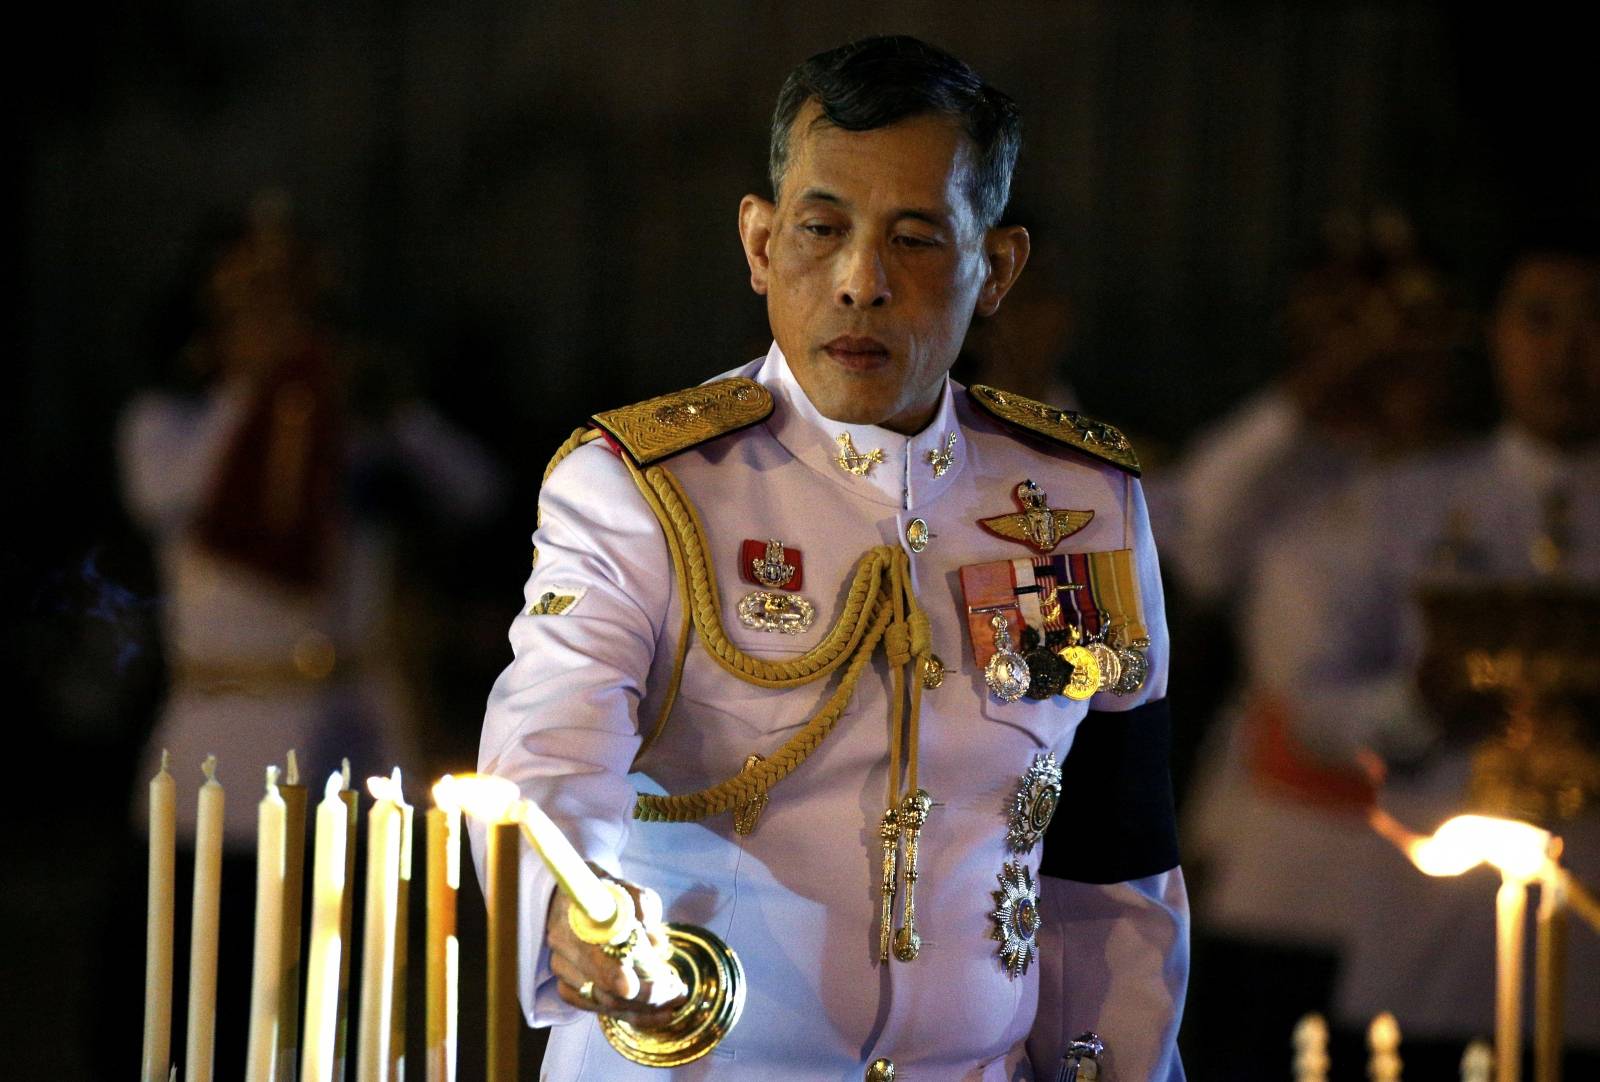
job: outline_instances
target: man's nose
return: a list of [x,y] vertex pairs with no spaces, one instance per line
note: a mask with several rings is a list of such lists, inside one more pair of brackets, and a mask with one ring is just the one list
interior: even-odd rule
[[835,302],[842,307],[883,307],[891,297],[885,264],[878,245],[864,239],[854,244],[846,255],[835,293]]

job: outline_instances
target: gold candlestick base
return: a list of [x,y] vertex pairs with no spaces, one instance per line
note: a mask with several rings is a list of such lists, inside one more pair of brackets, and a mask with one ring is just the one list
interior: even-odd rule
[[599,1021],[604,1037],[621,1055],[633,1062],[652,1067],[674,1067],[692,1062],[706,1055],[728,1034],[739,1019],[744,1004],[745,978],[738,956],[720,938],[702,927],[669,922],[666,926],[673,952],[670,962],[691,993],[663,1027],[646,1030],[610,1016],[601,1015]]

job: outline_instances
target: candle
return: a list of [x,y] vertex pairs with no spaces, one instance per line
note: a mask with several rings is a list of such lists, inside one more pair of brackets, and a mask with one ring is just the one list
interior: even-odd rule
[[619,907],[614,894],[587,865],[562,832],[532,800],[526,800],[518,807],[524,834],[539,852],[558,881],[592,923],[606,926],[616,919]]
[[405,1071],[407,986],[409,971],[410,888],[412,879],[414,808],[403,800],[400,788],[400,774],[397,767],[392,777],[400,814],[400,842],[395,924],[396,928],[394,952],[393,995],[391,1013],[390,1060],[390,1076],[398,1082],[403,1082]]
[[269,765],[266,769],[266,793],[258,807],[257,880],[251,1008],[249,1029],[246,1082],[275,1082],[280,996],[278,986],[282,976],[283,886],[285,859],[285,805],[278,791],[278,767]]
[[342,924],[347,890],[348,811],[340,790],[342,776],[336,772],[329,778],[316,812],[310,944],[307,954],[304,1033],[301,1041],[300,1082],[333,1082],[339,1019],[340,976],[348,952]]
[[520,1024],[517,997],[517,933],[519,856],[518,824],[514,822],[496,822],[488,825],[486,864],[488,919],[487,924],[488,954],[487,1025],[488,1033],[487,1082],[515,1082],[518,1070],[518,1039]]
[[147,904],[147,942],[144,1029],[141,1078],[146,1082],[161,1082],[169,1074],[175,880],[175,783],[169,771],[170,757],[163,749],[159,770],[149,783],[149,838]]
[[1526,881],[1506,875],[1497,893],[1496,1016],[1496,1082],[1519,1082],[1521,1063],[1521,1012],[1523,964],[1523,943],[1526,902]]
[[400,854],[403,826],[400,808],[402,800],[397,769],[393,778],[370,778],[367,785],[376,802],[368,815],[368,851],[362,996],[359,1022],[357,1070],[358,1082],[387,1082],[390,1078],[390,1049],[394,986],[396,919],[398,900]]
[[1553,863],[1542,875],[1537,924],[1535,971],[1535,1082],[1560,1082],[1563,1043],[1567,929],[1565,890],[1562,875]]
[[426,1042],[426,1082],[456,1082],[459,944],[457,936],[457,909],[460,880],[460,842],[461,816],[451,791],[452,778],[448,774],[433,787],[435,806],[427,812],[427,863]]
[[306,788],[300,782],[296,752],[291,748],[287,753],[284,783],[278,788],[285,807],[285,854],[283,888],[283,927],[280,941],[282,973],[279,984],[279,1049],[276,1061],[278,1082],[293,1082],[298,1056],[301,945],[306,827],[308,796]]
[[214,1070],[214,1045],[220,911],[221,859],[225,793],[215,777],[216,756],[208,756],[201,766],[206,780],[199,789],[193,891],[186,1053],[185,1060],[189,1082],[211,1082]]
[[353,934],[354,887],[357,853],[357,836],[359,825],[359,793],[351,787],[352,774],[348,757],[341,760],[341,789],[339,795],[347,810],[344,881],[347,885],[342,902],[340,924],[340,940],[347,948],[341,951],[337,1008],[337,1021],[333,1076],[336,1080],[346,1078],[351,972],[354,949]]

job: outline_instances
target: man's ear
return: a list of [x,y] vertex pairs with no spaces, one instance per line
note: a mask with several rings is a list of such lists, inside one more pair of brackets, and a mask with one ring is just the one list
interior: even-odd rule
[[986,317],[994,314],[1004,297],[1020,275],[1027,261],[1031,248],[1031,241],[1027,230],[1019,225],[989,229],[985,235],[984,249],[989,271],[980,292],[975,310],[977,315]]
[[768,251],[775,208],[772,202],[755,195],[746,195],[741,201],[739,209],[739,233],[750,269],[752,289],[758,294],[765,295],[768,291],[769,258]]

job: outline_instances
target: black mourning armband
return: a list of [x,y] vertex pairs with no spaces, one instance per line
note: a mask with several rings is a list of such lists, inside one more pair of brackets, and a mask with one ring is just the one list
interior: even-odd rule
[[1179,864],[1174,804],[1169,767],[1171,728],[1168,700],[1164,698],[1125,712],[1090,711],[1079,728],[1064,764],[1060,803],[1045,834],[1040,873],[1081,883],[1111,884],[1166,872]]

